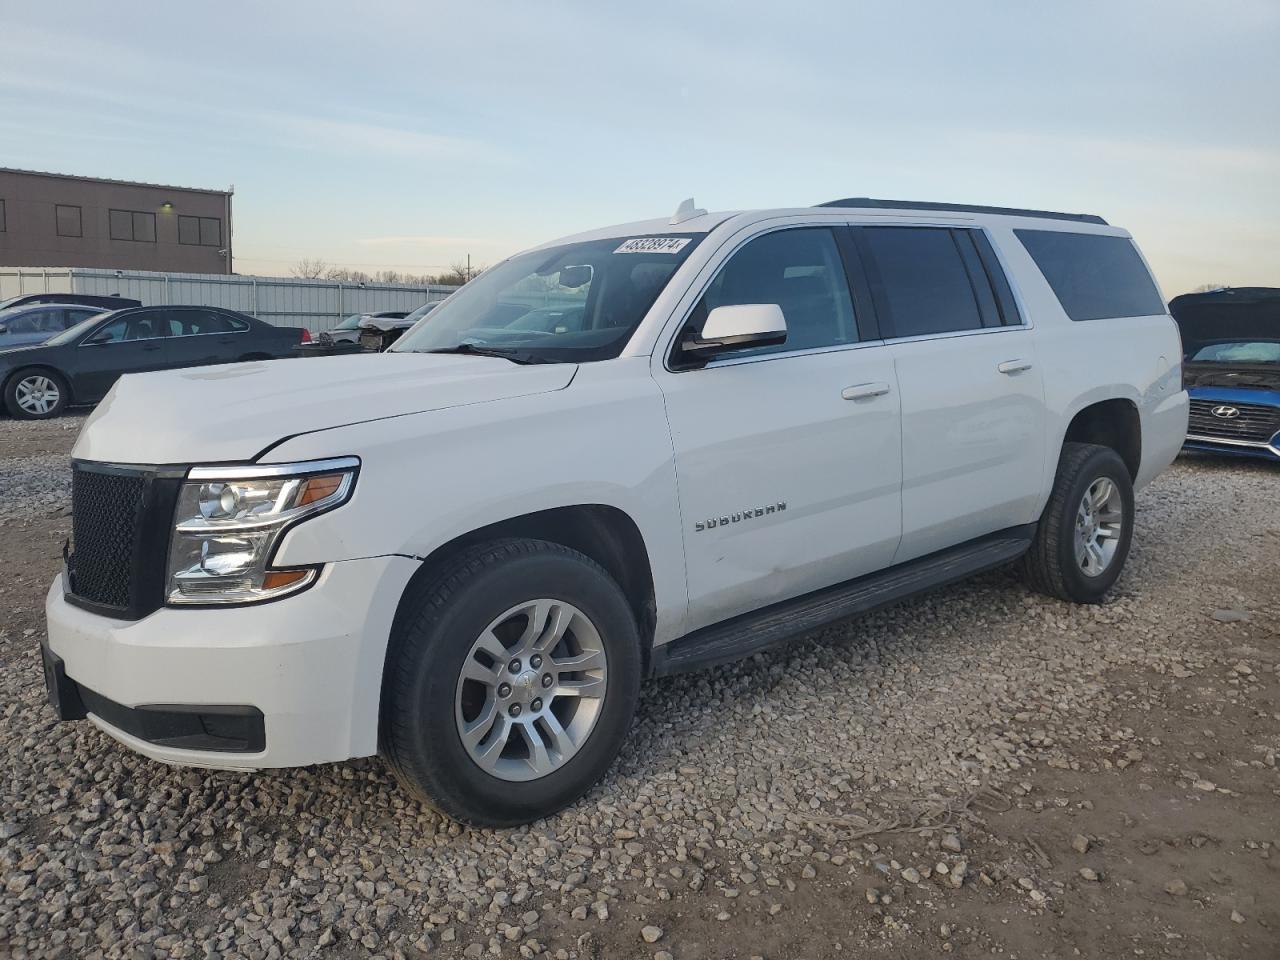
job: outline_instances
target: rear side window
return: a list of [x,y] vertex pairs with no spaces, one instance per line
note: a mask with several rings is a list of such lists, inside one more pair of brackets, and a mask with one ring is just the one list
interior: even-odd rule
[[1131,240],[1121,237],[1053,231],[1020,229],[1014,231],[1043,274],[1069,318],[1074,321],[1146,316],[1166,313],[1166,309],[1152,278]]
[[[971,278],[970,267],[966,262],[966,254],[976,263],[977,255],[968,238],[945,228],[895,227],[865,227],[860,230],[859,246],[865,258],[869,259],[868,270],[882,330],[887,337],[901,338],[977,329],[984,327],[983,314],[985,309],[995,310],[990,288],[985,285],[982,307]],[[961,242],[970,244],[967,250],[961,247]]]

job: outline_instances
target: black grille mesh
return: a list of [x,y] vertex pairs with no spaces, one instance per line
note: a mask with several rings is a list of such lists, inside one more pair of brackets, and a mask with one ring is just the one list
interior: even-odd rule
[[[1280,428],[1280,409],[1260,404],[1232,403],[1197,398],[1191,400],[1188,430],[1189,434],[1263,443],[1267,442]],[[1238,410],[1238,415],[1230,418],[1217,417],[1212,411],[1219,407],[1230,407]]]
[[141,475],[104,473],[76,468],[73,472],[72,498],[73,516],[72,552],[68,561],[72,593],[90,602],[114,607],[129,608],[135,600],[133,579],[147,479]]

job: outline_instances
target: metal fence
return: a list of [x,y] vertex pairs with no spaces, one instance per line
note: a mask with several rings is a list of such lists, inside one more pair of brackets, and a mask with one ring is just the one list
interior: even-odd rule
[[218,306],[241,311],[282,327],[306,327],[314,333],[331,329],[344,317],[356,313],[403,310],[411,311],[425,302],[445,298],[457,288],[445,285],[420,286],[252,276],[170,273],[83,268],[0,267],[0,300],[21,294],[55,292],[105,295],[117,294],[139,300],[145,305],[187,305]]

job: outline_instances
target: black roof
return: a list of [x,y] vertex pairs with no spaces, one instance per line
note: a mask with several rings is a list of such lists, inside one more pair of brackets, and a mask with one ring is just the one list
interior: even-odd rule
[[907,210],[940,210],[952,212],[965,212],[1063,220],[1104,225],[1108,223],[1098,215],[1068,213],[1016,208],[936,202],[924,202],[867,198],[847,198],[825,202],[817,206],[824,207],[898,209]]

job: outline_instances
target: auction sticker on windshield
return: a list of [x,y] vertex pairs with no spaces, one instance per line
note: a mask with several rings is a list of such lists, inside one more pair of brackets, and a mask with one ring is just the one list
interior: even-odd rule
[[669,237],[643,237],[630,239],[621,244],[613,253],[617,254],[640,253],[655,253],[676,254],[689,243],[689,238]]

